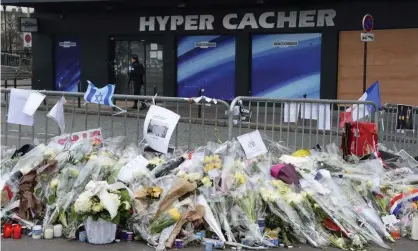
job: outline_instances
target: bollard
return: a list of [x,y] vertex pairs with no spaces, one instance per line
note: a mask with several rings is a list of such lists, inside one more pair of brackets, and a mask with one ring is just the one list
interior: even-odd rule
[[17,88],[17,80],[15,76],[14,81],[14,88]]
[[[81,99],[82,98],[78,97],[78,108],[82,107],[81,106]],[[78,84],[78,92],[81,92],[81,81],[79,81]]]
[[[198,109],[198,118],[201,118],[202,114],[202,107],[203,107],[201,103]],[[202,89],[200,88],[198,93],[198,97],[199,97],[203,96],[204,89]]]

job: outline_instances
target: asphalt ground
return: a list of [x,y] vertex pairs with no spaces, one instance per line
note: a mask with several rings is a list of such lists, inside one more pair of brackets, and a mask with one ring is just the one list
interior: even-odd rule
[[[102,251],[113,250],[136,251],[154,251],[155,249],[141,242],[125,242],[102,245],[96,245],[63,239],[41,240],[34,240],[29,237],[24,237],[20,240],[4,239],[1,240],[1,250],[4,251],[76,251],[84,250],[89,251]],[[413,251],[417,250],[418,241],[414,241],[405,239],[401,239],[391,246],[393,251]],[[292,248],[298,250],[308,251],[321,250],[305,245],[297,245]],[[198,247],[185,248],[185,250],[191,251],[204,250],[205,248],[203,245]],[[386,249],[383,249],[375,246],[371,246],[366,249],[372,251],[382,251]],[[331,251],[341,250],[340,249],[330,248],[325,249]],[[275,250],[286,249],[288,248],[276,248],[268,250]],[[225,250],[231,250],[228,246]]]

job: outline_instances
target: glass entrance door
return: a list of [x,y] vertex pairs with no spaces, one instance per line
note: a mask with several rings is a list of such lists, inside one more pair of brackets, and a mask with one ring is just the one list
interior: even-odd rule
[[132,84],[129,83],[129,72],[131,61],[131,57],[134,53],[138,56],[139,62],[145,67],[145,80],[144,87],[141,91],[141,95],[145,94],[148,95],[154,95],[154,85],[159,96],[163,94],[163,46],[159,43],[153,41],[143,40],[116,40],[114,43],[114,59],[112,65],[113,80],[116,85],[115,93],[133,95],[134,92]]

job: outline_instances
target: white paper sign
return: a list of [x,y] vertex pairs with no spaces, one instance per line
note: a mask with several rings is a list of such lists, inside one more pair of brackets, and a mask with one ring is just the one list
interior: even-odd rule
[[150,58],[157,58],[157,52],[155,51],[150,51]]
[[388,226],[395,225],[398,221],[394,215],[392,213],[391,215],[387,215],[382,217],[382,222],[383,220],[384,225],[390,225]]
[[45,95],[35,91],[30,94],[28,99],[23,109],[23,112],[32,117],[42,102],[45,98]]
[[163,51],[157,51],[157,58],[158,60],[162,60],[163,58]]
[[302,108],[302,113],[301,117],[305,119],[312,119],[317,120],[318,118],[318,104],[314,103],[305,103],[303,107]]
[[150,172],[147,168],[148,163],[150,162],[141,155],[140,155],[133,159],[127,164],[121,168],[117,176],[117,179],[123,182],[128,183],[132,181],[135,177],[138,177],[138,175],[143,175],[143,176]]
[[284,122],[287,123],[293,123],[298,121],[298,117],[299,113],[300,104],[294,103],[285,103],[284,106]]
[[144,122],[143,133],[145,139],[150,147],[155,150],[162,153],[167,153],[169,143],[173,132],[181,116],[161,106],[152,105],[149,110],[146,117]]
[[8,112],[7,123],[17,124],[29,126],[33,126],[34,120],[33,116],[31,116],[23,112],[24,107],[28,100],[30,95],[33,91],[20,89],[11,89],[11,91],[9,99],[9,105]]
[[150,49],[153,50],[157,50],[158,48],[158,44],[154,43],[151,43],[150,45]]
[[66,101],[64,97],[61,97],[61,98],[54,106],[47,115],[47,117],[49,117],[53,119],[58,125],[60,128],[61,134],[65,132],[65,126],[64,109],[64,105],[66,102]]
[[331,128],[331,115],[330,104],[320,104],[319,107],[318,127],[319,130],[330,130]]
[[246,155],[247,159],[251,159],[260,155],[267,153],[267,149],[261,137],[260,133],[258,130],[239,136],[237,138],[243,148]]

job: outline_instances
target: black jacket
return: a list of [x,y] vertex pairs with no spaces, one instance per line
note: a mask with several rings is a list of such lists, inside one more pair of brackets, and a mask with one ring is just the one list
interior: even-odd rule
[[129,74],[130,80],[134,81],[135,82],[143,82],[143,78],[145,74],[145,70],[143,65],[137,61],[131,64],[131,69]]

